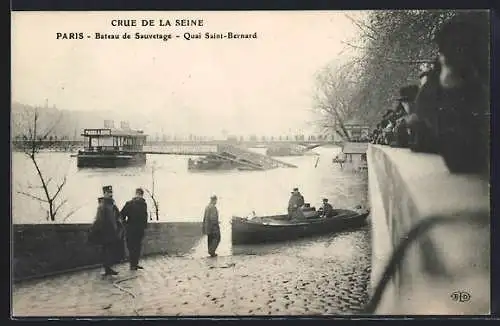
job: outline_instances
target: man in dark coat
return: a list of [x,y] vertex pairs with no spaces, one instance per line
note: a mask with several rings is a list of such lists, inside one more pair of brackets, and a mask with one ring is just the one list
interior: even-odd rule
[[402,87],[399,91],[400,95],[397,101],[399,102],[396,111],[396,121],[394,129],[394,135],[393,142],[390,143],[391,146],[396,147],[408,147],[410,140],[410,134],[409,130],[408,121],[409,117],[412,112],[412,105],[419,91],[419,85],[410,85]]
[[135,197],[131,200],[126,202],[126,203],[121,211],[121,215],[124,221],[126,230],[127,244],[129,254],[130,270],[144,269],[139,264],[138,265],[141,251],[142,241],[147,224],[147,203],[143,197],[144,193],[143,189],[139,188],[135,192]]
[[334,215],[334,211],[332,205],[329,203],[327,198],[324,198],[323,201],[322,212],[322,216],[325,217],[333,217]]
[[439,151],[437,123],[438,119],[437,115],[440,107],[439,101],[440,93],[439,77],[441,73],[441,65],[436,58],[431,69],[427,72],[425,82],[422,81],[420,88],[415,100],[414,109],[409,118],[408,123],[411,133],[409,145],[412,151],[419,152],[438,153]]
[[412,103],[414,102],[417,95],[419,91],[419,86],[414,84],[410,85],[408,85],[400,88],[399,92],[400,94],[399,98],[397,99],[401,105],[404,110],[403,115],[408,115],[412,113]]
[[210,201],[206,208],[205,207],[203,222],[203,234],[206,234],[208,239],[208,251],[210,256],[213,257],[217,256],[216,250],[220,242],[221,238],[219,223],[219,216],[218,211],[216,206],[217,202],[217,198],[214,194],[210,199]]
[[124,245],[123,241],[124,233],[124,229],[121,221],[121,217],[119,211],[114,202],[113,197],[113,191],[111,186],[105,186],[103,189],[103,197],[98,198],[98,206],[96,216],[91,232],[93,241],[97,244],[101,246],[102,254],[103,266],[105,270],[105,276],[119,274],[110,267],[120,261],[123,257]]
[[302,213],[301,208],[304,204],[305,203],[304,198],[301,193],[300,193],[298,188],[294,188],[288,203],[288,214],[290,219],[300,219],[305,218],[303,214]]

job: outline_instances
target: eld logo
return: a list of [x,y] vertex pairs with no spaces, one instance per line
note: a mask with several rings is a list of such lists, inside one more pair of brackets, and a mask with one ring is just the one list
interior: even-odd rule
[[453,301],[460,302],[466,302],[470,301],[471,297],[469,293],[464,291],[454,291],[450,296]]

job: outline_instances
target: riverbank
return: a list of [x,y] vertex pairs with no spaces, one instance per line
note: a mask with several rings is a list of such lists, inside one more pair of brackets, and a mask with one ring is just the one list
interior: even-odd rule
[[[18,224],[13,226],[13,275],[14,281],[61,273],[70,270],[77,270],[99,265],[101,261],[100,246],[88,244],[88,234],[91,224]],[[162,254],[176,255],[189,253],[202,237],[201,228],[201,223],[189,222],[150,222],[146,228],[142,251],[143,256]]]
[[15,285],[13,291],[13,313],[14,317],[29,316],[168,316],[183,315],[300,315],[352,314],[360,311],[368,299],[367,289],[370,272],[370,246],[367,229],[350,233],[345,233],[318,240],[315,244],[306,242],[287,247],[287,243],[275,247],[250,247],[243,250],[246,254],[213,258],[160,256],[145,258],[141,263],[145,269],[137,272],[129,271],[126,264],[118,265],[119,277],[102,279],[100,268],[39,280],[27,281]]

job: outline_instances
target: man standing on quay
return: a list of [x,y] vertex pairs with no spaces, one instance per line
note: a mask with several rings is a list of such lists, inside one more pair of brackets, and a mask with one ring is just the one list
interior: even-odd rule
[[208,251],[210,256],[213,257],[217,256],[216,251],[221,239],[219,223],[219,218],[218,211],[216,205],[217,201],[217,197],[214,195],[210,198],[210,202],[205,209],[203,221],[203,234],[206,234],[208,239]]
[[116,275],[119,273],[111,268],[112,265],[118,262],[123,258],[124,250],[124,242],[123,244],[124,231],[119,211],[114,202],[112,186],[103,186],[103,197],[98,198],[98,207],[94,223],[90,232],[90,238],[91,242],[101,245],[102,251],[103,266],[105,270],[104,276],[112,275]]
[[143,189],[137,188],[135,192],[135,197],[124,205],[121,214],[126,228],[127,242],[127,247],[129,252],[130,270],[144,269],[138,264],[141,252],[142,240],[144,236],[144,232],[147,226],[147,203],[143,197],[144,193]]

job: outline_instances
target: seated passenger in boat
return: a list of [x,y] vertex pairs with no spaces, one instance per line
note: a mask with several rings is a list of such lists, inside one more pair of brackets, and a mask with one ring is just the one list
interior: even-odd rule
[[332,205],[329,203],[327,198],[324,198],[323,200],[322,213],[322,217],[327,217],[325,218],[333,217],[334,215],[334,211]]

